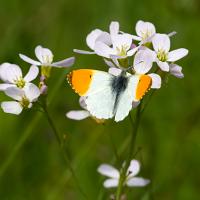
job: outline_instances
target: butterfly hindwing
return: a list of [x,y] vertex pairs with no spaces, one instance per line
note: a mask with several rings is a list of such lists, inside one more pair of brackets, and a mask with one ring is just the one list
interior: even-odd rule
[[114,116],[114,112],[115,96],[112,91],[112,88],[109,86],[105,88],[97,91],[96,93],[90,94],[86,97],[86,103],[88,111],[94,116],[99,119],[108,119],[113,117]]
[[115,121],[120,121],[124,119],[129,113],[132,108],[132,105],[133,101],[136,102],[140,101],[144,95],[149,89],[151,85],[151,77],[147,75],[130,75],[129,73],[128,82],[126,89],[122,92],[121,93],[119,97],[115,115]]
[[119,97],[116,109],[115,117],[115,121],[120,121],[124,119],[129,113],[132,108],[132,103],[135,97],[135,93],[139,79],[139,77],[138,76],[134,76],[130,75],[128,78],[128,83],[126,88],[119,96]]

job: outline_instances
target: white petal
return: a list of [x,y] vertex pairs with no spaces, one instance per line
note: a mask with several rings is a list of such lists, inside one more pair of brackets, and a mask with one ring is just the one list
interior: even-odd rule
[[118,186],[118,184],[119,180],[117,179],[109,179],[105,180],[103,185],[104,185],[105,188],[113,188]]
[[112,43],[111,42],[111,38],[110,34],[106,32],[102,32],[96,39],[95,43],[98,41],[102,42],[108,45],[109,47]]
[[132,39],[137,41],[141,41],[142,39],[143,38],[133,35],[132,34]]
[[136,32],[138,36],[142,37],[142,38],[146,35],[149,37],[154,34],[155,34],[156,30],[155,31],[155,27],[152,23],[148,22],[145,22],[141,20],[137,22],[136,25]]
[[115,35],[119,33],[119,22],[115,21],[111,22],[109,29],[110,29],[110,33],[111,35]]
[[82,54],[95,54],[97,53],[89,51],[83,50],[75,49],[73,50],[75,53]]
[[127,171],[127,175],[129,175],[129,177],[134,176],[138,174],[140,170],[140,163],[136,160],[132,160],[129,167]]
[[158,74],[152,73],[147,75],[150,76],[152,79],[152,83],[151,88],[158,89],[161,87],[161,78]]
[[32,102],[36,101],[39,96],[40,96],[40,92],[39,88],[35,85],[31,83],[29,84],[28,85],[24,87],[25,96],[29,99],[30,102]]
[[29,70],[29,71],[24,78],[24,79],[26,82],[30,82],[35,79],[36,79],[36,78],[38,75],[39,71],[38,67],[37,67],[33,65],[32,65]]
[[111,39],[112,39],[113,48],[115,49],[117,48],[121,50],[122,47],[126,47],[127,50],[129,50],[131,46],[132,42],[132,36],[131,38],[130,34],[116,34],[118,35],[113,35]]
[[84,110],[75,110],[71,111],[70,110],[67,114],[66,112],[66,117],[73,120],[82,120],[89,117],[90,115],[90,113],[88,111]]
[[90,49],[94,50],[95,43],[98,36],[100,36],[103,31],[99,29],[96,29],[94,30],[87,35],[86,40],[87,45],[91,48]]
[[146,50],[141,50],[136,53],[134,60],[134,68],[136,72],[136,73],[140,74],[144,74],[146,73],[152,68],[153,62],[155,59],[155,53],[152,51],[148,49],[144,49]]
[[159,66],[162,71],[167,71],[168,73],[169,69],[169,64],[166,62],[157,61],[158,66]]
[[139,177],[132,177],[134,178],[129,178],[131,179],[127,180],[127,186],[132,187],[143,187],[150,183],[150,180]]
[[96,42],[94,49],[97,55],[102,56],[108,58],[110,58],[110,55],[117,53],[111,48],[105,44],[101,42]]
[[35,54],[38,59],[40,62],[45,64],[46,63],[51,63],[53,60],[53,55],[50,49],[44,48],[43,47],[39,45],[39,47],[38,45],[35,49]]
[[119,171],[112,166],[107,164],[103,164],[98,167],[98,172],[103,175],[106,176],[111,177],[109,178],[114,178],[118,179],[120,175],[119,176]]
[[178,60],[184,57],[188,54],[188,50],[184,48],[179,48],[181,49],[172,50],[174,51],[169,52],[168,56],[168,60],[169,62],[173,62]]
[[140,20],[136,23],[135,30],[137,35],[141,37],[142,37],[143,33],[145,29],[145,22],[141,20]]
[[33,65],[40,66],[41,64],[41,63],[30,58],[22,54],[19,54],[20,58],[26,62]]
[[110,57],[115,65],[115,67],[118,66],[116,67],[120,67],[120,65],[118,59],[119,57],[120,59],[120,56],[112,55],[110,55]]
[[5,90],[6,95],[18,101],[20,101],[24,95],[24,91],[23,90],[16,87],[10,87]]
[[166,52],[167,53],[169,51],[170,47],[170,40],[168,35],[164,34],[157,34],[153,37],[152,42],[154,50],[158,51],[161,50]]
[[171,32],[167,35],[170,37],[171,37],[177,34],[177,32],[175,31]]
[[4,63],[0,65],[0,79],[5,82],[9,81],[7,79],[7,72],[6,74],[7,67],[8,67],[12,64],[8,63]]
[[115,76],[119,76],[121,74],[122,70],[115,67],[110,67],[108,71],[109,73]]
[[127,52],[127,56],[132,56],[137,52],[139,48],[137,47],[131,49]]
[[83,96],[79,98],[79,103],[82,108],[86,110],[87,108],[87,106],[85,102],[86,99],[87,98]]
[[22,78],[22,73],[21,69],[18,65],[12,64],[9,65],[3,69],[2,68],[4,78],[6,78],[4,79],[8,81],[5,81],[11,83],[15,84],[15,80],[16,82],[17,80]]
[[5,113],[15,114],[18,115],[22,112],[22,108],[20,104],[17,102],[13,101],[9,101],[7,102],[3,102],[1,103],[1,107]]
[[71,58],[64,59],[64,60],[52,63],[51,66],[58,67],[70,67],[74,64],[75,60],[75,57],[69,57]]
[[142,45],[146,43],[151,43],[153,38],[156,34],[154,34],[142,40],[139,44],[140,45]]
[[0,84],[0,91],[4,91],[8,88],[11,87],[15,87],[15,85],[13,84]]
[[104,59],[104,62],[110,67],[115,68],[116,67],[114,63],[111,61],[107,59]]
[[183,78],[184,76],[184,74],[182,72],[182,67],[176,64],[170,64],[170,73],[176,77],[179,78]]

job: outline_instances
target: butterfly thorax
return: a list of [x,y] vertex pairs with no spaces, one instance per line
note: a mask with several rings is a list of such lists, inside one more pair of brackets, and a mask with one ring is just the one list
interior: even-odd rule
[[112,85],[112,91],[115,93],[120,93],[124,91],[126,89],[128,81],[128,78],[125,73],[121,73],[119,76],[115,76],[112,81],[111,83]]

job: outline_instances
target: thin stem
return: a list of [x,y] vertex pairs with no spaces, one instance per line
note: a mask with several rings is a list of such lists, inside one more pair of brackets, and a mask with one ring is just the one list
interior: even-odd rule
[[153,90],[149,95],[147,100],[145,104],[144,103],[142,110],[141,108],[141,113],[143,113],[147,106],[148,106],[150,101],[154,94],[155,94],[156,90]]
[[[126,174],[132,158],[134,150],[136,138],[137,136],[139,126],[141,113],[142,102],[141,102],[137,109],[136,114],[135,121],[134,123],[132,122],[135,126],[135,129],[134,127],[133,131],[130,144],[129,153],[127,159],[125,163],[125,166],[121,169],[119,182],[118,187],[116,193],[116,200],[120,200],[121,197],[124,184],[124,183],[126,179],[127,174]],[[130,117],[131,119],[131,116]]]
[[109,139],[113,149],[113,152],[116,158],[116,161],[119,162],[120,161],[120,157],[118,153],[117,149],[112,136],[112,133],[107,134],[109,135]]
[[56,127],[52,119],[47,107],[46,102],[45,101],[43,105],[42,106],[42,107],[44,111],[44,113],[54,133],[61,150],[64,157],[65,161],[66,162],[73,177],[80,192],[84,197],[86,199],[88,199],[87,195],[85,193],[79,183],[78,179],[74,170],[71,164],[70,158],[68,150],[64,145],[63,141],[61,139],[59,132],[58,132]]

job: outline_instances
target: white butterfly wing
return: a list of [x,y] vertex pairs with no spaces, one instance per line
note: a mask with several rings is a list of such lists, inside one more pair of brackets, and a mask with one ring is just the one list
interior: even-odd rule
[[132,108],[132,104],[135,99],[135,95],[138,82],[139,78],[139,76],[135,75],[130,75],[129,78],[127,86],[125,90],[120,94],[117,105],[115,113],[115,121],[117,122],[123,120],[129,113]]
[[85,102],[87,106],[87,109],[91,114],[92,115],[99,119],[108,119],[113,117],[114,115],[114,113],[113,113],[116,95],[113,93],[112,89],[112,85],[113,75],[112,75],[108,73],[99,71],[95,71],[95,73],[92,80],[93,80],[87,93]]

